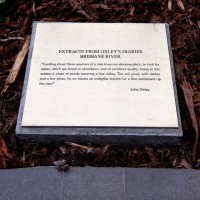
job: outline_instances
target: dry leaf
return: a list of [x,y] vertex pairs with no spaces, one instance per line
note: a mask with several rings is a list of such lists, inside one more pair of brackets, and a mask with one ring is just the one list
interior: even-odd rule
[[23,62],[28,51],[29,47],[30,40],[30,36],[27,36],[27,37],[23,46],[20,52],[19,52],[14,64],[11,70],[10,69],[10,73],[9,76],[8,76],[5,84],[3,89],[1,93],[2,94],[6,92],[8,88],[11,83],[15,82],[15,81],[20,70]]

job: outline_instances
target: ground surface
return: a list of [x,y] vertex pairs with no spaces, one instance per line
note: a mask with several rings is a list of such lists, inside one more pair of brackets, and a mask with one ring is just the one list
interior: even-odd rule
[[66,172],[59,172],[54,169],[54,167],[35,167],[37,168],[32,168],[8,170],[0,170],[0,177],[1,199],[5,199],[14,200],[18,199],[23,200],[33,200],[37,199],[42,200],[64,200],[68,199],[73,200],[77,199],[86,200],[90,199],[101,200],[136,200],[161,200],[199,200],[200,171],[188,169],[169,169],[137,168],[121,168],[117,167],[113,168],[84,167],[70,167],[70,170]]
[[[112,166],[135,167],[171,167],[200,168],[200,153],[198,143],[200,120],[200,6],[197,0],[184,1],[178,0],[145,0],[141,1],[137,0],[106,0],[102,1],[98,0],[77,0],[27,1],[21,0],[11,1],[0,1],[0,89],[1,93],[0,102],[0,168],[11,168],[44,165],[55,165],[61,168],[66,168],[68,165],[73,166]],[[33,145],[31,144],[21,145],[14,134],[22,89],[24,75],[26,64],[26,57],[24,58],[23,54],[26,50],[25,46],[23,52],[19,53],[31,32],[31,25],[33,21],[52,21],[75,22],[128,22],[135,23],[139,22],[146,23],[169,23],[170,28],[173,52],[181,113],[184,136],[181,143],[172,147],[166,146],[162,146],[158,148],[130,146],[115,146],[107,144],[100,146],[92,146],[91,144],[84,146],[66,142],[49,146]],[[21,71],[15,80],[16,71],[12,69],[14,62],[16,69]],[[24,61],[21,66],[20,61]]]

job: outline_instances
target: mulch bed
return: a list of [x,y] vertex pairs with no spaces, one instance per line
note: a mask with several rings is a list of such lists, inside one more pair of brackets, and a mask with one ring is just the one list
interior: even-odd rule
[[[58,168],[65,169],[69,166],[104,166],[141,167],[200,168],[200,153],[198,140],[200,123],[200,6],[197,0],[142,0],[103,0],[63,0],[41,1],[10,0],[0,3],[0,102],[0,168],[8,168],[56,165]],[[20,68],[20,72],[15,80],[9,81],[8,76],[21,49],[27,37],[31,32],[31,26],[33,21],[52,21],[75,22],[101,22],[160,23],[169,23],[170,28],[178,91],[184,137],[182,139],[181,143],[174,146],[162,146],[154,148],[150,146],[138,147],[140,146],[120,146],[107,144],[95,146],[91,144],[86,144],[82,145],[66,142],[61,143],[63,144],[46,145],[21,144],[15,136],[15,128],[21,95],[26,64],[26,57]]]

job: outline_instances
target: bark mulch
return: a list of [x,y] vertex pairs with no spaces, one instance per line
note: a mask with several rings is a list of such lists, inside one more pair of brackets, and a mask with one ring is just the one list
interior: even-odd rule
[[[39,1],[11,0],[1,0],[0,5],[0,107],[0,168],[8,168],[55,165],[61,169],[65,169],[69,166],[111,166],[134,167],[157,167],[180,168],[200,168],[200,152],[198,140],[199,136],[200,118],[200,10],[200,6],[197,0],[122,0],[54,0],[50,1],[44,0]],[[61,144],[45,145],[21,144],[15,136],[15,128],[21,95],[26,64],[26,52],[28,48],[29,39],[31,31],[31,26],[33,21],[52,21],[75,22],[99,22],[164,23],[169,23],[170,27],[171,36],[176,76],[184,137],[180,143],[174,146],[164,146],[156,147],[146,146],[142,147],[138,146],[121,146],[105,144],[96,146],[91,144],[76,144],[65,141]]]

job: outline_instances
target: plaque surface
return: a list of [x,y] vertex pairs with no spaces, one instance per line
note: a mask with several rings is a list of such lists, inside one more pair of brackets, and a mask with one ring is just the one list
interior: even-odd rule
[[115,127],[178,127],[177,115],[174,94],[165,24],[99,24],[61,23],[39,23],[37,25],[34,44],[25,104],[22,122],[22,126],[91,126],[104,127],[108,126]]
[[18,136],[26,136],[34,138],[36,136],[62,136],[71,140],[92,141],[118,141],[122,140],[126,141],[139,140],[140,136],[164,136],[169,139],[172,135],[176,138],[182,136],[181,125],[175,83],[173,65],[170,46],[168,24],[162,24],[100,23],[39,23],[37,22],[33,24],[32,37],[21,103],[16,130]]

